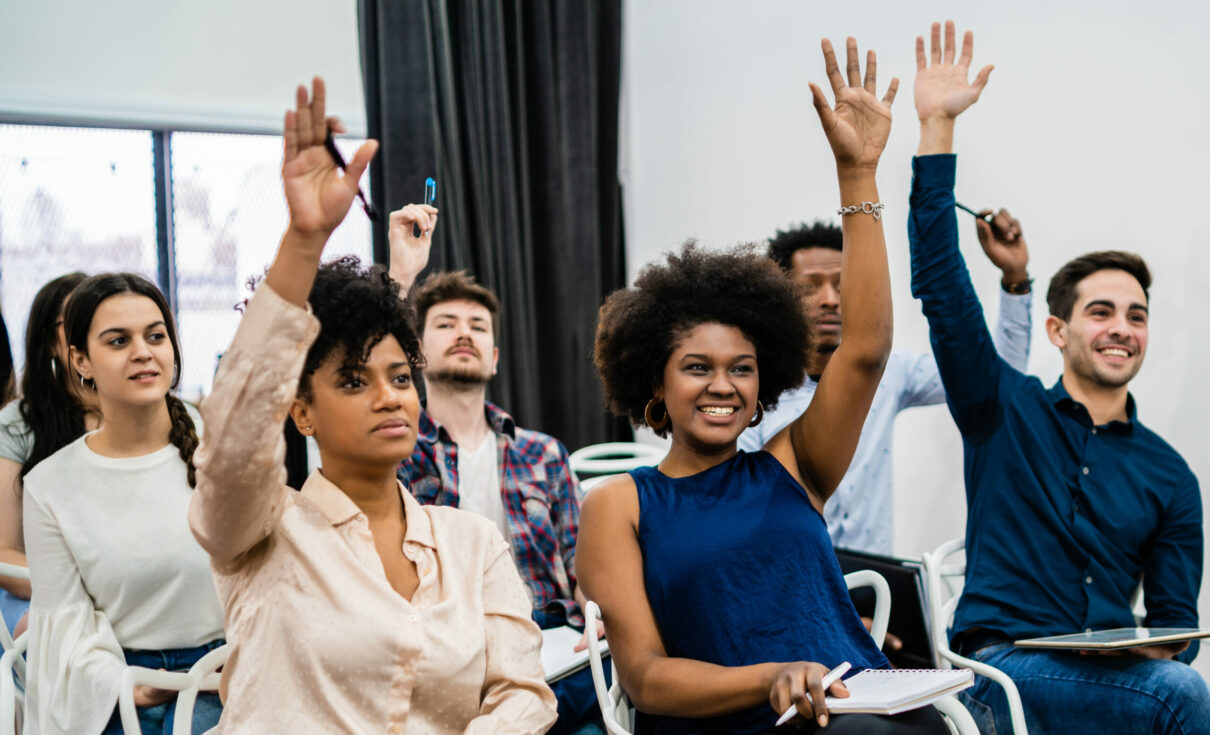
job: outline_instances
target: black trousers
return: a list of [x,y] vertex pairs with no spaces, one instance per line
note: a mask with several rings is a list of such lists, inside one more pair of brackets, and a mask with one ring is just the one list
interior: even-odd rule
[[830,716],[827,728],[820,728],[813,722],[798,730],[789,724],[766,732],[769,735],[788,735],[795,732],[804,733],[818,733],[822,735],[951,735],[941,715],[935,708],[929,706],[892,716],[886,716],[867,714],[846,714]]

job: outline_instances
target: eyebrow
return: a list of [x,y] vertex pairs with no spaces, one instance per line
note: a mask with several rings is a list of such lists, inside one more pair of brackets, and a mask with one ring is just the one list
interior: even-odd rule
[[[112,332],[113,333],[121,335],[128,334],[131,330],[125,327],[111,327],[100,332],[97,337],[100,337]],[[156,321],[144,327],[144,331],[158,327],[166,326],[164,321]]]
[[[1112,309],[1117,307],[1112,301],[1106,300],[1096,300],[1088,303],[1084,309],[1086,311],[1091,308],[1101,306],[1107,307]],[[1140,310],[1145,313],[1149,313],[1149,309],[1145,304],[1133,303],[1127,308],[1128,311],[1133,310]]]
[[[694,359],[709,362],[711,358],[708,355],[695,353],[687,354],[682,357],[682,361],[688,359]],[[737,355],[733,361],[737,361],[745,359],[749,359],[756,360],[756,355],[746,354]]]

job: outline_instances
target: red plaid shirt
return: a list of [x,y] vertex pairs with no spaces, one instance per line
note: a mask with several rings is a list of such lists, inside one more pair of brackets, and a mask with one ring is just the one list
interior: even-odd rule
[[[517,427],[512,417],[493,404],[484,402],[486,418],[497,437],[497,465],[501,472],[501,491],[509,526],[513,555],[521,575],[530,590],[536,619],[548,615],[563,615],[571,625],[583,626],[582,612],[572,596],[575,585],[574,558],[580,507],[580,495],[578,485],[568,463],[568,454],[561,442],[546,434]],[[397,475],[421,504],[459,506],[457,446],[443,427],[436,423],[426,411],[422,411],[417,441],[412,456],[400,465]]]

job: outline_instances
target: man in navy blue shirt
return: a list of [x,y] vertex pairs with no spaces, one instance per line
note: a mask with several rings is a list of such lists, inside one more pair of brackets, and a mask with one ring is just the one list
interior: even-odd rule
[[[961,653],[1004,670],[1017,683],[1031,733],[1111,732],[1210,733],[1210,692],[1201,676],[1187,665],[1197,653],[1197,644],[1140,647],[1109,655],[1015,649],[1012,640],[1134,625],[1131,595],[1142,579],[1149,627],[1195,627],[1203,557],[1201,498],[1196,478],[1176,451],[1138,421],[1128,385],[1141,366],[1147,348],[1149,271],[1138,255],[1115,251],[1087,254],[1068,263],[1053,277],[1048,293],[1047,335],[1063,354],[1063,375],[1049,388],[1009,366],[997,355],[959,250],[953,190],[956,162],[952,149],[954,118],[977,100],[990,75],[990,65],[967,83],[973,41],[968,31],[957,62],[953,23],[946,23],[944,49],[935,23],[929,60],[922,37],[917,40],[916,104],[922,134],[914,168],[909,224],[913,294],[922,301],[949,408],[963,436],[968,514],[966,583],[953,625],[953,644]],[[963,698],[985,732],[1012,732],[1006,701],[1000,687],[982,678]]]

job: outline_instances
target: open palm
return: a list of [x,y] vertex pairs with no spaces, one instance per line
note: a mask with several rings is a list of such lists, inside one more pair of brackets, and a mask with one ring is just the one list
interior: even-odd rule
[[828,76],[836,101],[833,109],[817,85],[810,83],[814,104],[819,115],[822,127],[838,164],[875,167],[888,140],[891,124],[891,108],[898,86],[898,79],[892,80],[883,99],[879,101],[876,97],[876,57],[873,51],[868,52],[865,78],[862,82],[855,38],[849,38],[846,43],[848,80],[841,74],[831,43],[825,39],[821,44]]
[[931,47],[929,56],[926,60],[924,38],[917,37],[916,55],[917,59],[917,74],[915,79],[914,94],[918,115],[921,120],[949,118],[955,118],[977,100],[986,84],[993,67],[989,65],[982,68],[972,83],[967,81],[973,50],[973,35],[969,30],[965,33],[960,56],[955,64],[955,31],[953,21],[947,21],[945,29],[945,45],[942,49],[940,24],[934,23],[931,29]]

